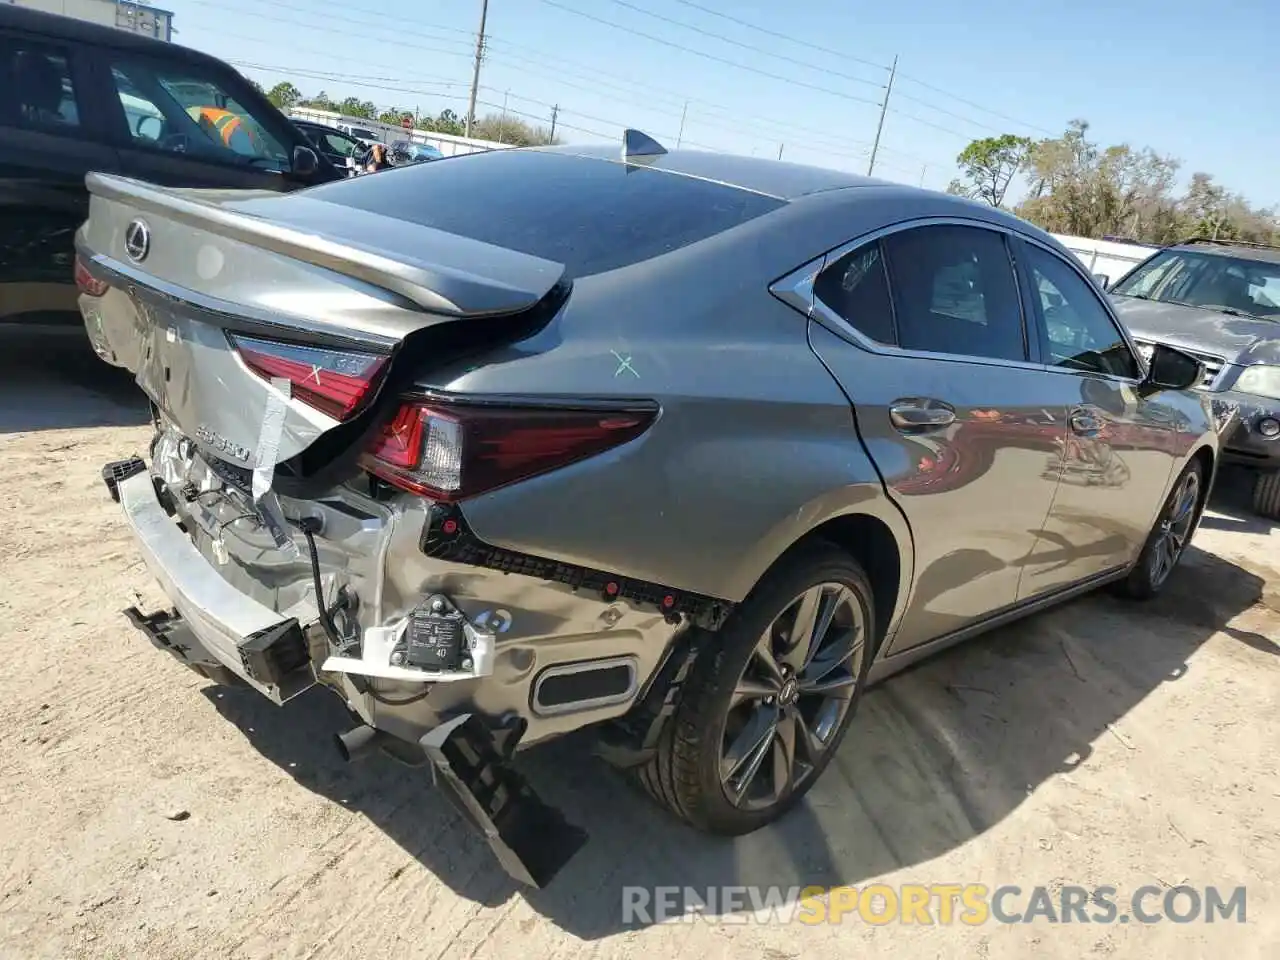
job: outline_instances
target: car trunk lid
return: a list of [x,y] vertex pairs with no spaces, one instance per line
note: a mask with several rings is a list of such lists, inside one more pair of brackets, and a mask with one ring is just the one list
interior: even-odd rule
[[[112,285],[104,296],[85,299],[86,322],[105,356],[132,371],[155,406],[185,434],[218,458],[247,470],[290,463],[290,474],[304,476],[369,432],[378,398],[395,391],[406,370],[430,355],[445,359],[452,349],[507,343],[565,292],[560,264],[430,228],[295,195],[284,205],[273,203],[281,197],[241,191],[168,190],[119,177],[90,173],[91,212],[76,241],[86,268]],[[325,438],[323,456],[305,458]]]

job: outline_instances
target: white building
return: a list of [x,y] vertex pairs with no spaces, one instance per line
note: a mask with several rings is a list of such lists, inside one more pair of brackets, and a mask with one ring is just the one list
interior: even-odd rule
[[0,2],[66,16],[98,24],[117,28],[166,41],[171,41],[173,32],[172,25],[173,13],[139,0],[0,0]]

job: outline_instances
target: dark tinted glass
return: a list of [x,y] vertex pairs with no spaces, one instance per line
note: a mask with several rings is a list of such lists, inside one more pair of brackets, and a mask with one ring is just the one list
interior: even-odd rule
[[435,228],[564,264],[569,277],[589,275],[637,263],[709,237],[778,208],[783,202],[729,186],[609,161],[538,152],[498,150],[487,153],[420,164],[305,190],[305,196]]
[[822,272],[815,282],[814,290],[815,296],[863,334],[882,343],[891,344],[895,342],[892,307],[882,253],[878,243],[873,243],[846,255]]
[[66,52],[61,48],[20,39],[0,38],[0,125],[11,126],[56,133],[74,133],[79,125],[79,113]]
[[1043,320],[1043,350],[1047,363],[1136,379],[1138,372],[1136,361],[1115,324],[1091,288],[1070,266],[1048,252],[1027,243],[1025,250],[1033,287],[1032,294],[1039,304]]
[[883,241],[891,276],[899,342],[902,348],[1008,360],[1026,359],[1021,308],[1012,267],[1002,235],[993,231],[967,227],[929,226],[893,234]]

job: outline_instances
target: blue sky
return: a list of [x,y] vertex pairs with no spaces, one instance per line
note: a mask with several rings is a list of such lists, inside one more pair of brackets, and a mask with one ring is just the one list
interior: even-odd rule
[[[942,189],[955,174],[954,157],[971,138],[1006,132],[1038,137],[1059,134],[1071,118],[1087,118],[1096,141],[1150,147],[1181,159],[1183,179],[1202,169],[1259,205],[1280,204],[1275,159],[1280,152],[1276,104],[1280,72],[1272,41],[1280,30],[1280,5],[1268,0],[1225,0],[1211,5],[1191,0],[1021,0],[897,0],[889,3],[852,0],[490,0],[487,32],[492,36],[481,78],[480,113],[508,108],[544,125],[558,103],[561,133],[568,142],[616,139],[623,125],[637,127],[673,146],[687,99],[683,145],[776,157],[781,144],[785,159],[865,172],[889,65],[897,54],[900,68],[885,123],[876,175]],[[176,40],[222,57],[265,85],[289,78],[306,93],[325,92],[436,113],[447,107],[464,114],[481,0],[159,0],[175,13]]]

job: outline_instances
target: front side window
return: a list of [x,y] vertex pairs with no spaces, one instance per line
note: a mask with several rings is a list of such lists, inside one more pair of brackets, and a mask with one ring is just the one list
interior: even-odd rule
[[256,113],[237,99],[234,83],[207,75],[199,67],[119,60],[112,64],[112,76],[134,143],[170,152],[283,172],[289,168],[288,150],[266,128]]
[[971,227],[941,225],[915,228],[891,235],[882,242],[889,269],[899,345],[906,349],[1015,361],[1027,359],[1022,314],[1012,263],[1002,233]]
[[1032,284],[1032,295],[1039,308],[1042,319],[1042,350],[1046,362],[1054,365],[1134,379],[1139,377],[1137,362],[1115,323],[1092,289],[1070,266],[1054,255],[1030,244],[1025,244],[1025,257]]
[[59,47],[25,40],[0,39],[0,125],[56,133],[76,133],[80,124],[76,93],[71,76],[67,50]]
[[1269,259],[1250,259],[1219,253],[1204,253],[1188,250],[1167,250],[1155,255],[1118,283],[1112,291],[1114,295],[1140,298],[1280,321],[1280,261]]

